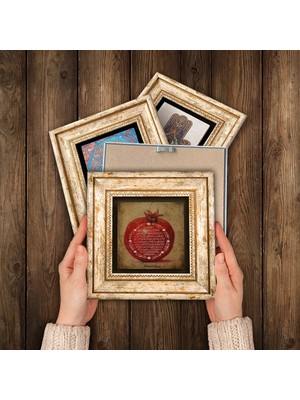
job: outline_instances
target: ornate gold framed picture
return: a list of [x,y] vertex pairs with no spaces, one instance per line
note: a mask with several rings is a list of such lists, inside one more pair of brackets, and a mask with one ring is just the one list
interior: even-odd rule
[[207,299],[213,296],[215,288],[214,263],[215,246],[214,231],[214,188],[212,172],[90,172],[88,176],[88,231],[87,240],[89,258],[88,263],[88,298],[111,299]]
[[244,114],[188,87],[161,74],[156,73],[139,96],[151,95],[157,110],[160,122],[165,132],[170,144],[198,146],[214,146],[229,147],[246,118]]
[[49,132],[60,176],[73,231],[76,232],[82,216],[86,214],[86,187],[87,173],[90,171],[102,171],[103,151],[104,143],[109,142],[167,144],[167,140],[164,132],[159,122],[155,107],[150,96],[143,97],[126,103],[67,125],[56,129]]

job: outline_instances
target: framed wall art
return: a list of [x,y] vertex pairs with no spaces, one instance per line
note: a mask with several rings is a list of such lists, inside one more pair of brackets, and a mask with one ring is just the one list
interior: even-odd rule
[[188,145],[197,146],[216,146],[229,147],[246,118],[244,114],[188,87],[161,74],[156,73],[139,96],[151,95],[157,110],[160,122],[163,127],[170,144]]
[[144,143],[168,143],[165,134],[159,122],[155,107],[150,96],[145,96],[75,122],[56,129],[49,132],[60,176],[73,231],[76,232],[79,222],[84,214],[86,214],[86,187],[87,173],[90,171],[101,171],[103,160],[103,147],[105,142]]
[[88,233],[87,237],[88,253],[88,297],[103,299],[206,299],[213,296],[215,288],[214,263],[215,248],[214,229],[214,201],[213,172],[90,172],[88,176]]

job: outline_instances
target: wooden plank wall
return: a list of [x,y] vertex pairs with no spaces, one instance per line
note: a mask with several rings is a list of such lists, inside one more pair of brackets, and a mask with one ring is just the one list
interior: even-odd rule
[[248,51],[242,52],[223,52],[213,52],[212,75],[212,96],[234,108],[242,110],[247,116],[247,120],[229,150],[228,209],[228,236],[235,250],[239,264],[243,270],[246,287],[244,294],[244,309],[245,315],[251,315],[253,322],[255,344],[256,348],[261,348],[262,344],[262,254],[261,250],[262,208],[262,112],[262,84],[261,53]]
[[25,270],[26,260],[26,233],[26,170],[25,166],[26,152],[26,53],[15,51],[0,51],[0,152],[1,156],[0,183],[0,280],[1,284],[0,297],[0,349],[22,349],[25,345],[25,322],[26,302],[25,298],[26,282]]
[[264,117],[263,146],[263,175],[264,179],[263,220],[263,230],[264,296],[264,328],[263,332],[264,348],[271,349],[300,349],[300,299],[299,290],[300,280],[299,263],[296,251],[299,247],[300,229],[299,217],[300,213],[299,172],[299,143],[300,122],[299,118],[300,100],[300,52],[267,51],[264,55],[264,80],[263,90],[264,96],[263,113]]
[[71,122],[77,118],[77,52],[48,51],[30,51],[27,55],[27,296],[26,319],[26,345],[29,350],[39,348],[45,323],[56,320],[59,304],[58,265],[61,260],[71,239],[72,234],[59,177],[48,132],[56,127]]
[[[296,264],[296,250],[299,237],[299,160],[300,52],[273,51],[29,51],[0,51],[0,140],[1,162],[0,185],[0,275],[1,283],[0,304],[0,349],[40,349],[44,326],[48,321],[55,321],[59,305],[58,265],[72,236],[71,228],[48,133],[51,129],[137,97],[154,73],[158,71],[246,113],[248,118],[229,150],[228,209],[228,234],[245,275],[244,310],[253,320],[255,345],[257,349],[300,349],[299,286],[299,269]],[[91,349],[206,349],[208,318],[204,302],[188,301],[102,301],[92,322]]]

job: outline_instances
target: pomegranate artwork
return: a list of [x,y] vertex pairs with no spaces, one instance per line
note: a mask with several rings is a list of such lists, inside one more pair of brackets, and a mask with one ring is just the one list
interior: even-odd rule
[[159,214],[159,210],[153,213],[149,210],[144,211],[145,217],[136,218],[127,224],[124,236],[124,243],[126,248],[133,257],[143,262],[153,262],[162,260],[167,254],[169,254],[173,247],[175,234],[171,225],[166,219],[160,218],[164,215]]

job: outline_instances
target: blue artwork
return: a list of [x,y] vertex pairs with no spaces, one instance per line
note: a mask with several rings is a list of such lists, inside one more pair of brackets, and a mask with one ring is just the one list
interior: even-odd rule
[[121,132],[117,133],[105,138],[101,139],[95,141],[81,146],[81,149],[83,154],[87,169],[87,171],[102,171],[103,159],[103,151],[105,142],[120,142],[139,143],[134,127]]

